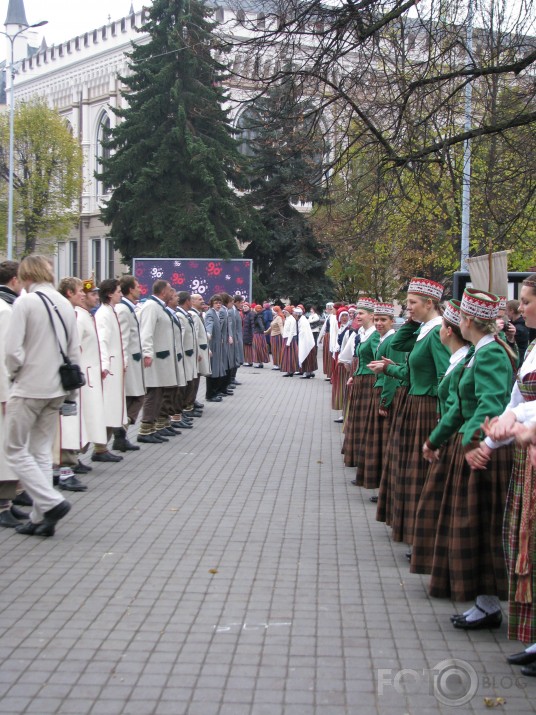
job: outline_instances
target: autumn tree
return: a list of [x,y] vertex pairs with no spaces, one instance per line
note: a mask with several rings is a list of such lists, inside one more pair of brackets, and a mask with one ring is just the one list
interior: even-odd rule
[[[40,249],[53,248],[57,241],[67,236],[79,217],[78,201],[82,187],[82,152],[78,141],[72,134],[66,121],[43,101],[39,99],[19,104],[15,109],[14,124],[14,209],[15,253],[19,257],[31,254],[39,243]],[[0,173],[3,178],[0,199],[3,215],[7,217],[7,201],[9,170],[9,114],[2,114],[0,118]],[[0,219],[0,240],[4,243],[7,218]],[[21,242],[16,241],[19,234],[23,237]]]
[[[467,44],[468,0],[425,2],[418,0],[347,0],[341,4],[319,0],[272,0],[263,7],[263,23],[258,23],[257,14],[247,14],[241,23],[248,31],[229,40],[240,57],[235,72],[239,79],[248,81],[259,95],[264,95],[269,87],[288,79],[306,96],[314,91],[316,99],[314,117],[324,117],[327,131],[337,139],[332,154],[333,166],[351,159],[357,146],[373,145],[381,149],[381,161],[391,169],[406,168],[412,163],[441,160],[444,150],[469,138],[499,134],[511,128],[536,123],[535,88],[531,72],[536,59],[536,46],[533,35],[536,12],[533,0],[520,3],[506,3],[501,0],[482,0],[474,19],[474,40]],[[515,84],[522,100],[513,104],[499,116],[488,109],[473,114],[471,128],[465,129],[463,111],[466,85],[472,84],[476,95],[484,90],[494,78]],[[224,26],[221,33],[230,31]]]

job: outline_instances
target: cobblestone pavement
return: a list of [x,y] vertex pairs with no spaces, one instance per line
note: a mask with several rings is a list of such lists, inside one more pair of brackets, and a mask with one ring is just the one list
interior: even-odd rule
[[[268,368],[241,368],[236,394],[219,404],[208,404],[193,428],[162,446],[146,445],[117,465],[96,464],[86,480],[90,491],[69,496],[74,507],[51,539],[26,537],[1,529],[0,712],[75,715],[338,715],[458,713],[489,713],[484,697],[502,713],[535,713],[536,683],[505,663],[505,654],[519,650],[519,644],[507,642],[506,629],[469,633],[452,629],[448,616],[461,605],[428,598],[425,578],[409,574],[404,545],[391,543],[387,527],[375,521],[375,508],[365,490],[350,485],[354,470],[344,468],[340,454],[341,432],[329,405],[330,386],[318,372],[316,380],[285,379]],[[465,670],[466,688],[455,686],[454,667]],[[464,661],[457,666],[441,663],[451,657]],[[458,697],[469,701],[452,708]]]

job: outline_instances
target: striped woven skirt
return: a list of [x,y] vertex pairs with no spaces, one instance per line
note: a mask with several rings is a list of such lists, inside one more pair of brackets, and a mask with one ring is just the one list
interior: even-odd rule
[[[508,638],[530,645],[536,641],[536,524],[529,521],[529,544],[528,553],[529,557],[528,574],[522,578],[528,579],[528,584],[531,589],[532,598],[531,602],[521,602],[521,593],[516,595],[521,581],[520,576],[516,574],[516,564],[519,554],[520,530],[523,498],[525,487],[525,471],[527,454],[525,450],[515,447],[514,467],[508,490],[504,521],[503,541],[508,577],[508,599],[509,603],[508,626]],[[532,500],[536,500],[536,477],[535,470],[531,469],[529,489],[532,494]]]
[[277,335],[272,335],[270,338],[271,349],[272,355],[272,359],[274,366],[280,367],[281,363],[283,346],[283,339],[281,334]]
[[429,464],[428,471],[416,511],[412,553],[410,569],[411,573],[426,574],[431,574],[438,521],[445,490],[446,473],[451,461],[453,453],[453,438],[440,449],[440,460]]
[[364,427],[372,396],[372,391],[376,376],[373,374],[366,374],[353,377],[353,388],[349,399],[348,412],[345,427],[345,433],[342,450],[344,457],[344,464],[348,467],[356,467],[362,450],[362,446],[366,438],[364,431]]
[[381,388],[373,389],[368,413],[363,430],[364,438],[362,443],[363,447],[358,458],[356,473],[356,481],[358,485],[368,489],[374,489],[379,486],[381,477],[383,464],[385,460],[385,453],[390,427],[390,416],[382,417],[379,413],[381,393]]
[[266,341],[265,336],[260,334],[253,334],[253,363],[269,363],[269,358],[268,347]]
[[248,364],[252,364],[253,362],[253,345],[251,344],[244,344],[243,349],[244,347],[244,362]]
[[379,522],[384,522],[388,525],[392,524],[394,486],[392,477],[398,456],[400,430],[403,413],[403,408],[407,398],[408,387],[399,387],[396,392],[391,407],[391,418],[389,434],[387,439],[384,460],[380,482],[376,518]]
[[329,346],[329,333],[324,335],[323,340],[322,346],[323,354],[323,371],[327,378],[331,378],[333,370],[333,358]]
[[316,346],[314,346],[302,364],[301,369],[302,373],[313,373],[318,370],[317,354],[317,350]]
[[347,386],[346,384],[350,374],[346,369],[344,364],[337,360],[335,364],[332,376],[332,384],[331,407],[332,410],[342,410],[343,406],[344,396],[347,390]]
[[294,337],[289,347],[284,343],[281,364],[281,371],[283,372],[292,374],[298,370],[298,348],[297,337]]
[[507,595],[507,575],[502,540],[503,523],[508,483],[512,469],[512,447],[506,446],[494,451],[485,470],[473,471],[467,463],[461,437],[459,433],[453,440],[452,457],[446,471],[445,488],[437,525],[434,553],[429,591],[431,596],[451,599],[457,601],[471,601],[478,595],[497,595],[502,601]]
[[429,466],[422,454],[422,446],[434,428],[437,424],[437,397],[427,396],[408,395],[403,410],[401,421],[398,455],[393,476],[394,489],[393,500],[392,539],[396,542],[404,542],[412,545],[416,510]]

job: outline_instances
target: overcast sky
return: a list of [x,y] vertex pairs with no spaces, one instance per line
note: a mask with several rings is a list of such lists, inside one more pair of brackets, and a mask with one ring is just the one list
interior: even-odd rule
[[[117,20],[127,15],[132,3],[136,12],[149,4],[151,0],[125,0],[24,0],[27,22],[31,24],[44,20],[48,21],[47,25],[38,29],[49,45],[58,44],[86,31],[92,30],[102,26],[110,20]],[[3,25],[7,14],[8,0],[0,0],[0,21]],[[0,40],[0,56],[5,57],[4,43]]]

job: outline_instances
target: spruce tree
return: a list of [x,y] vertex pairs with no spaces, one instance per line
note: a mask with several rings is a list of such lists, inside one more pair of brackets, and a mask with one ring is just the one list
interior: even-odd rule
[[273,88],[248,111],[248,121],[243,123],[249,130],[250,138],[248,144],[251,156],[249,169],[250,189],[247,199],[259,211],[242,237],[250,242],[243,254],[253,260],[256,292],[272,299],[284,297],[292,301],[319,305],[332,294],[333,284],[326,274],[329,255],[327,249],[321,245],[315,236],[307,215],[295,208],[302,202],[320,203],[323,197],[322,176],[322,163],[326,148],[320,132],[311,125],[308,119],[313,100],[296,98],[291,83],[284,83]]
[[110,228],[110,235],[126,261],[136,256],[226,257],[241,256],[235,240],[244,216],[244,204],[229,183],[237,184],[242,160],[223,104],[226,96],[222,86],[226,68],[213,57],[215,37],[209,11],[204,3],[197,0],[154,0],[146,22],[140,31],[149,35],[149,42],[135,45],[128,55],[130,74],[120,79],[127,88],[122,92],[128,106],[113,110],[120,120],[104,144],[110,156],[102,159],[102,168],[97,176],[104,184],[112,187],[112,194],[102,211],[102,219]]

